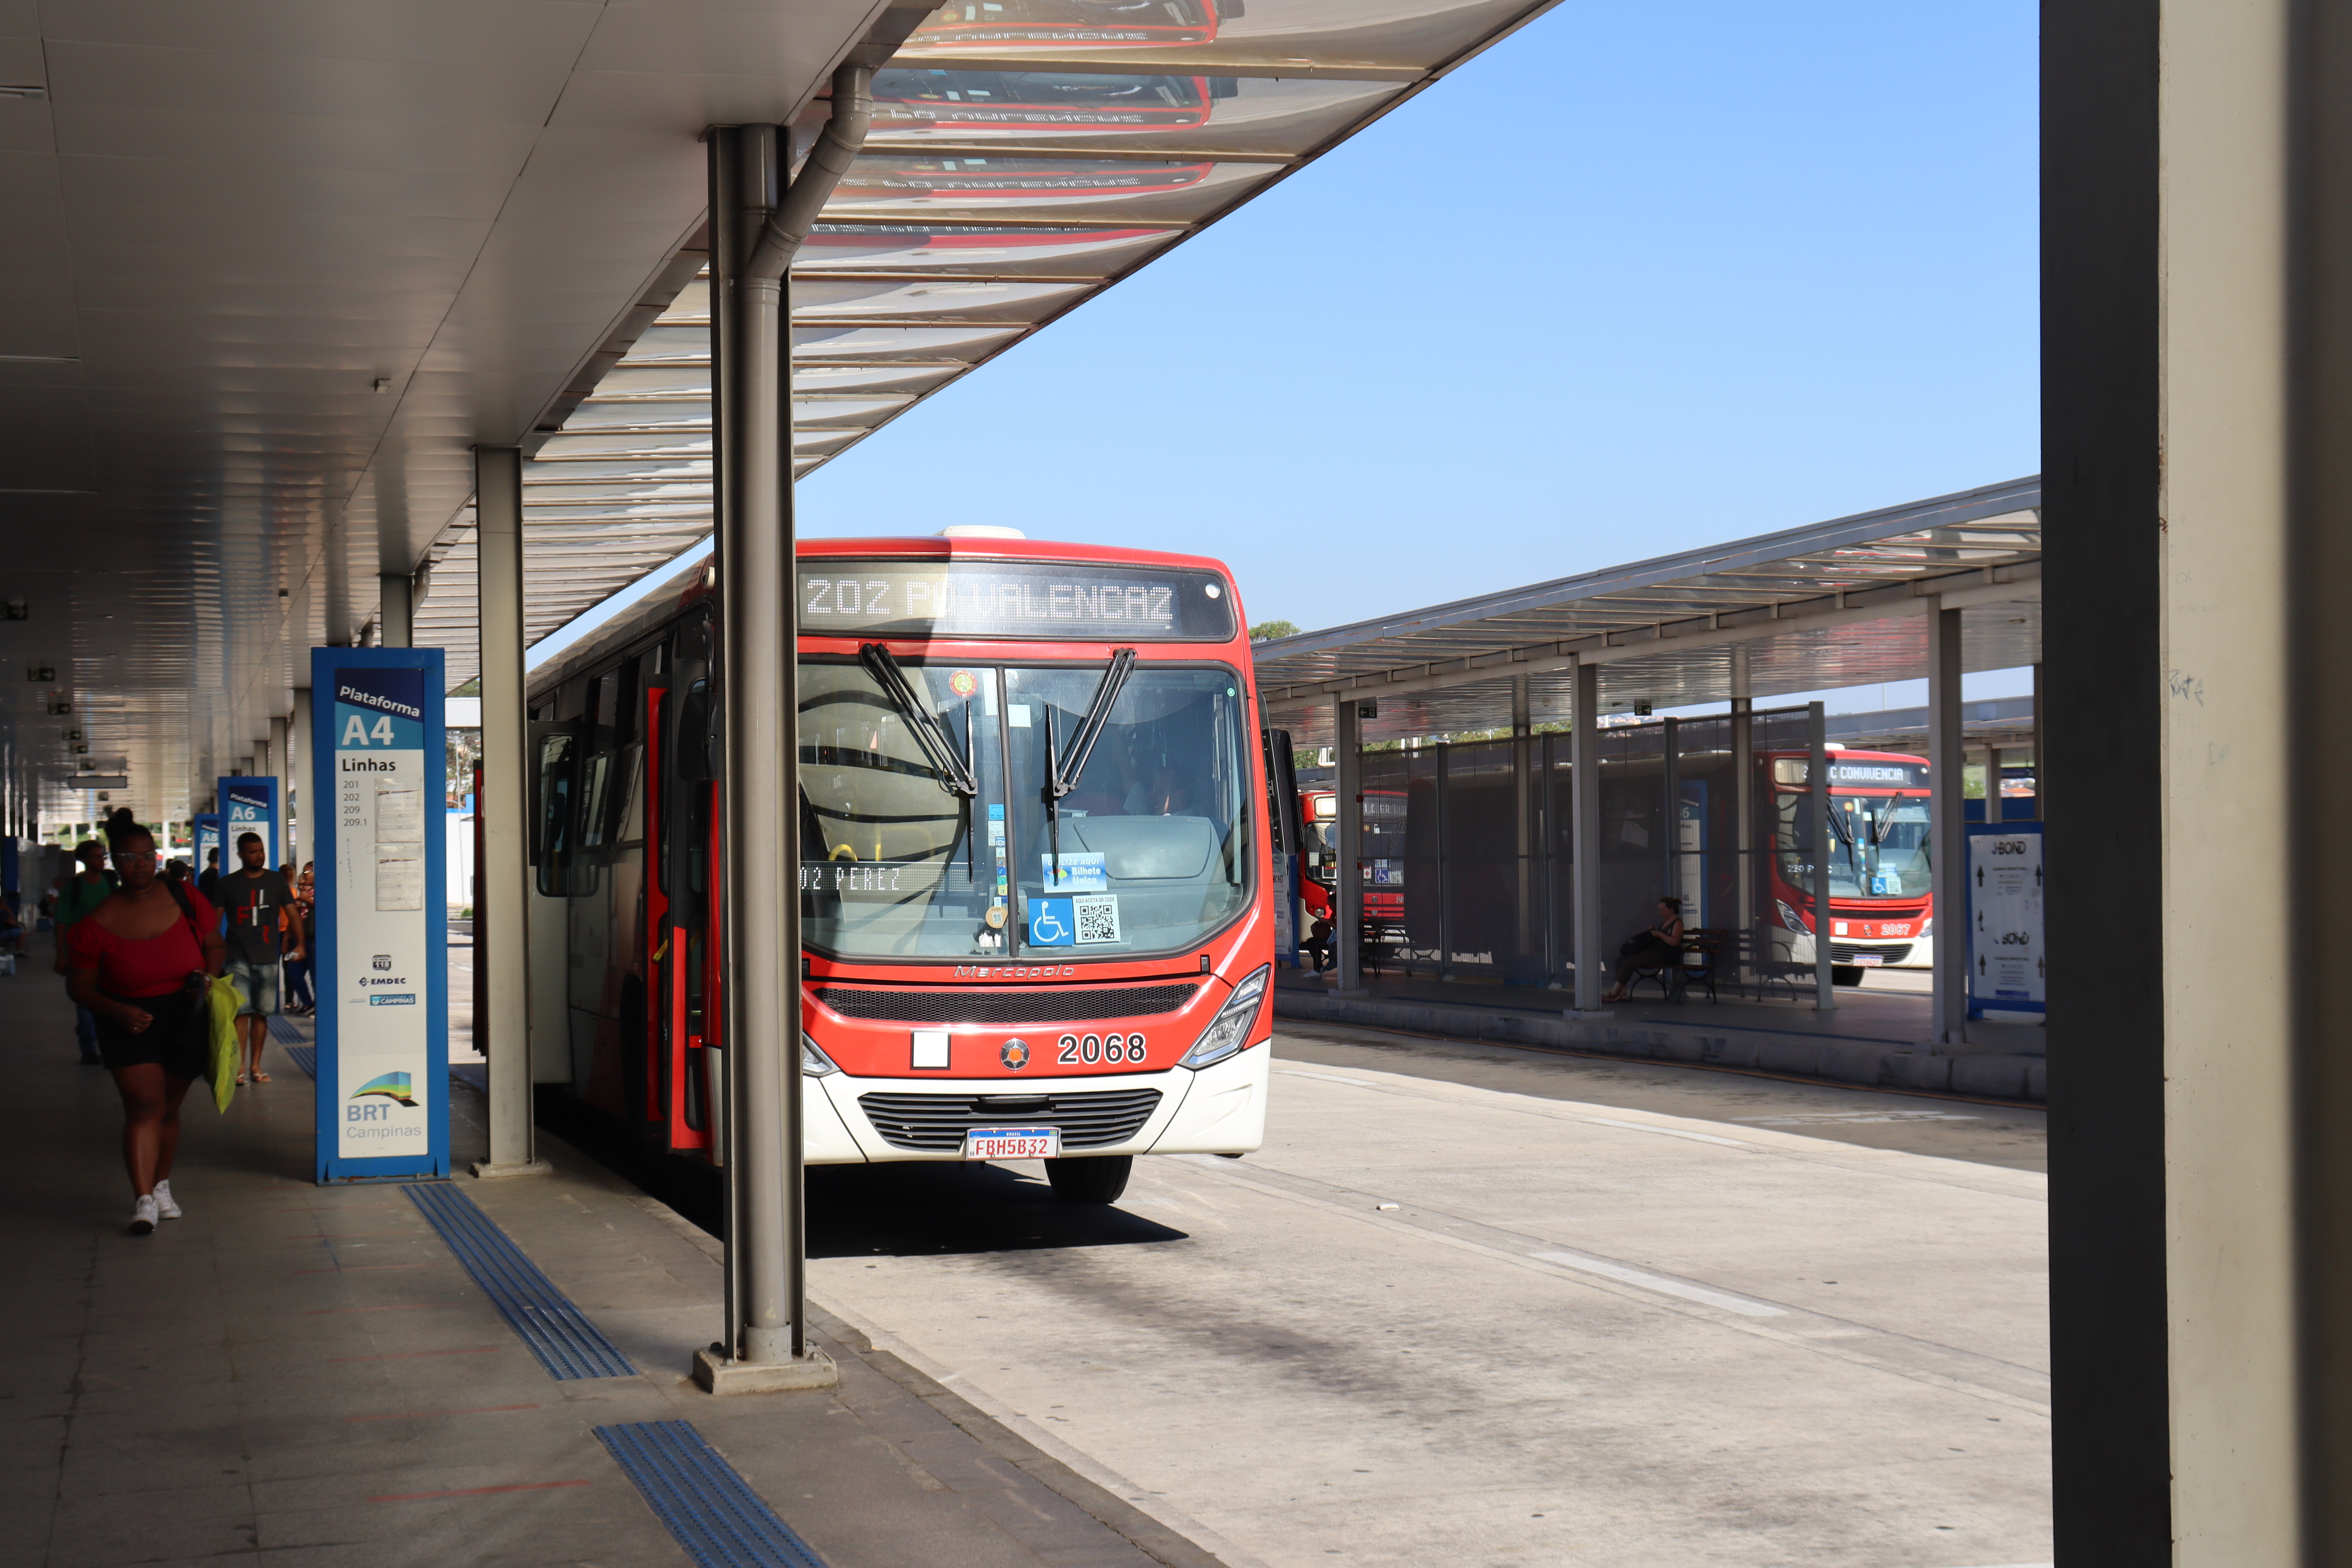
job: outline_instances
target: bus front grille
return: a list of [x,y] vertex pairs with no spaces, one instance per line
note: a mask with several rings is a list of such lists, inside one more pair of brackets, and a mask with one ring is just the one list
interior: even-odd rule
[[834,986],[816,988],[813,994],[821,1004],[846,1018],[916,1025],[970,1024],[1009,1026],[1067,1023],[1140,1017],[1176,1012],[1188,1004],[1199,988],[1197,981],[1180,984],[1082,990],[973,991],[950,988],[856,989]]
[[1832,942],[1831,948],[1832,963],[1839,964],[1852,964],[1857,954],[1877,954],[1883,963],[1892,965],[1903,963],[1910,956],[1911,945],[1907,943],[1886,945],[1861,945]]
[[[952,1152],[961,1149],[965,1132],[976,1128],[1011,1126],[1052,1126],[1060,1129],[1064,1150],[1107,1147],[1130,1141],[1150,1120],[1162,1096],[1156,1089],[1107,1092],[1060,1092],[1024,1096],[985,1096],[874,1092],[860,1096],[858,1103],[879,1135],[895,1148],[916,1152]],[[988,1104],[991,1100],[1020,1100],[1022,1109],[997,1108]]]

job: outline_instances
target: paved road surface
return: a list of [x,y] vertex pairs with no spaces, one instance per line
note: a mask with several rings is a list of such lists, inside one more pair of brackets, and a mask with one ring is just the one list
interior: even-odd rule
[[1248,1160],[1146,1160],[1117,1208],[1076,1211],[1052,1205],[1034,1167],[897,1166],[812,1172],[813,1292],[950,1384],[1226,1557],[1234,1567],[1369,1564],[1966,1568],[2050,1561],[2040,1111],[1324,1028],[1310,1039],[1286,1029],[1277,1047],[1270,1142]]

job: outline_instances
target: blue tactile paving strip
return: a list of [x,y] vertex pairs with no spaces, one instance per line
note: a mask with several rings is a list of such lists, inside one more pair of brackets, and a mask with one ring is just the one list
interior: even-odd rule
[[406,1184],[403,1188],[551,1377],[561,1380],[634,1376],[636,1371],[620,1352],[464,1193],[448,1184]]
[[289,1046],[286,1052],[298,1068],[315,1081],[317,1078],[316,1057],[316,1048],[309,1046]]
[[594,1430],[660,1520],[701,1568],[825,1568],[821,1557],[780,1519],[688,1422],[677,1420],[597,1426]]
[[282,1015],[267,1015],[268,1031],[274,1040],[289,1047],[309,1044],[309,1038],[297,1025]]

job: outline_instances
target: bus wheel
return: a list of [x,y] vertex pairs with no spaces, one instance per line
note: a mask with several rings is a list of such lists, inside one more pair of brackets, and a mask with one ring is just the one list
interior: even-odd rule
[[1046,1174],[1057,1200],[1063,1203],[1097,1205],[1114,1203],[1123,1193],[1131,1173],[1133,1156],[1061,1157],[1045,1160]]

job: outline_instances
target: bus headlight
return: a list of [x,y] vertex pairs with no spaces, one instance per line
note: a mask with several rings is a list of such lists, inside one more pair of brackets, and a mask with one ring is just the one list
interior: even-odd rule
[[1248,1044],[1247,1035],[1257,1016],[1273,967],[1269,964],[1259,967],[1236,986],[1230,998],[1178,1065],[1197,1070],[1234,1055]]
[[803,1038],[802,1073],[804,1079],[821,1078],[839,1071],[838,1066],[828,1058],[804,1031]]
[[1801,934],[1810,934],[1811,928],[1798,912],[1783,900],[1775,899],[1775,903],[1781,922],[1788,931]]
[[1932,935],[1933,917],[1931,916],[1922,921],[1918,934],[1923,941]]

